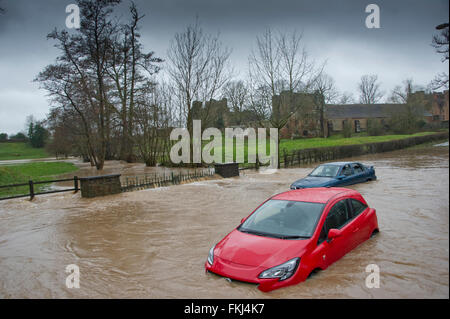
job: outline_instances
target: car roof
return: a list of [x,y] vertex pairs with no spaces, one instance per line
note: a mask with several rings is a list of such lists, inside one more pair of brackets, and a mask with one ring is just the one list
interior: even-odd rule
[[317,188],[308,188],[292,190],[281,193],[274,196],[270,199],[282,200],[297,201],[307,202],[322,203],[327,203],[331,199],[336,196],[340,194],[359,194],[357,191],[350,189],[338,187],[321,187]]
[[320,164],[322,165],[338,165],[340,166],[348,164],[361,164],[358,162],[331,162],[327,163]]

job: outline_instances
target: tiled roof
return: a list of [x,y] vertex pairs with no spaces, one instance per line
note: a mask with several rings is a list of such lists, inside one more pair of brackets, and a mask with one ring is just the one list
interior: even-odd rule
[[326,106],[326,117],[329,119],[357,118],[383,118],[390,117],[395,110],[398,110],[403,107],[403,104],[347,104],[341,105],[331,104]]

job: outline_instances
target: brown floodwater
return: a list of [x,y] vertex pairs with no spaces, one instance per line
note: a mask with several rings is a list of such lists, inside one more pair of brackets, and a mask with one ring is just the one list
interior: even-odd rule
[[[361,192],[371,206],[377,209],[380,233],[349,253],[339,261],[300,284],[266,293],[261,292],[253,285],[234,282],[230,283],[217,276],[205,274],[204,263],[210,248],[238,225],[240,220],[271,195],[287,190],[291,182],[308,174],[312,167],[282,169],[272,174],[246,170],[237,178],[208,180],[187,184],[125,193],[94,199],[82,199],[79,194],[67,193],[39,196],[32,201],[24,199],[0,202],[0,297],[5,298],[443,298],[449,298],[449,147],[427,146],[356,158],[364,163],[375,166],[379,180],[350,187]],[[71,263],[80,267],[80,288],[68,289],[65,284],[67,274],[65,269]],[[380,288],[366,288],[367,264],[377,264],[380,270]],[[120,169],[129,174],[147,170],[143,166],[110,162],[103,173],[116,172]],[[79,175],[97,174],[84,164]]]

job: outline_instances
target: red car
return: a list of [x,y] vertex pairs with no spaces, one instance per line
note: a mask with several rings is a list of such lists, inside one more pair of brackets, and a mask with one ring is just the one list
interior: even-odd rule
[[326,268],[378,231],[378,223],[375,209],[369,207],[361,194],[354,190],[343,188],[310,188],[289,191],[273,196],[262,204],[247,217],[242,220],[241,224],[210,250],[205,266],[207,271],[234,280],[258,284],[260,290],[266,292],[279,288],[300,283],[308,278],[313,271]]

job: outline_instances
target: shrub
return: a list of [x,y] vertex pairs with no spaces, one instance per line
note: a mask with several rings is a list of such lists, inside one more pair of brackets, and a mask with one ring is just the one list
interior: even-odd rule
[[383,125],[379,120],[375,119],[368,119],[367,122],[367,134],[370,136],[378,136],[383,134],[384,133],[384,129]]
[[343,126],[343,134],[344,138],[350,138],[352,134],[353,129],[351,123],[348,121],[344,121]]

